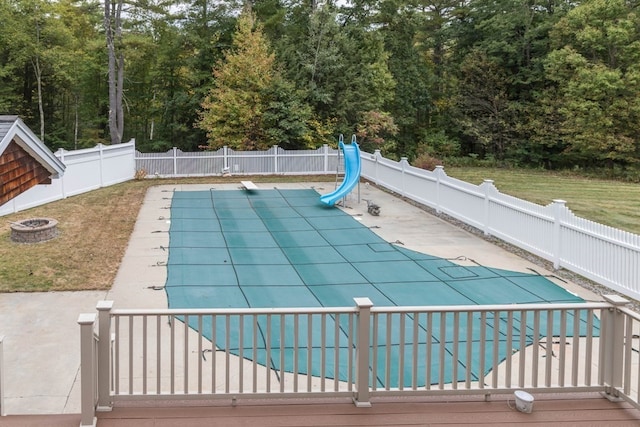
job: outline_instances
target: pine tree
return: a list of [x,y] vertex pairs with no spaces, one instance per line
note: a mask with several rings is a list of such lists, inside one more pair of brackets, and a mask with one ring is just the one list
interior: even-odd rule
[[209,148],[216,149],[226,145],[231,148],[241,150],[259,150],[267,148],[269,145],[263,124],[264,113],[268,106],[268,98],[266,94],[276,76],[275,65],[275,58],[263,33],[262,28],[256,21],[254,14],[246,8],[239,17],[232,47],[214,69],[214,86],[201,105],[203,109],[198,126],[207,132]]

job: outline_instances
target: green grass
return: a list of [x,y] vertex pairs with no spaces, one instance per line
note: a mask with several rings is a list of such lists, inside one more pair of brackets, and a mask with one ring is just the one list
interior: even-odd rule
[[600,223],[634,233],[640,234],[640,184],[595,179],[562,173],[534,170],[518,170],[491,168],[445,167],[446,175],[479,185],[485,179],[492,179],[500,192],[541,205],[547,205],[557,198],[567,201],[566,206],[576,215]]

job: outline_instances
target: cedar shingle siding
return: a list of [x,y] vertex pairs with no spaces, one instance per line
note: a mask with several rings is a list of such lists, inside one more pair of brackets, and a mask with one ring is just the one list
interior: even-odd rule
[[12,140],[0,157],[0,205],[5,203],[38,184],[47,184],[51,183],[50,177],[51,173],[47,170],[16,143]]

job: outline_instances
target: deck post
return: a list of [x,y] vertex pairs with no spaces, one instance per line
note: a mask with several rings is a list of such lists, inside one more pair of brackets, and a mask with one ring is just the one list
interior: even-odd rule
[[603,298],[613,306],[609,310],[603,310],[604,329],[602,339],[603,341],[601,349],[603,353],[604,363],[604,372],[605,397],[611,400],[616,400],[619,396],[619,390],[622,386],[625,345],[625,315],[617,308],[628,304],[629,301],[624,298],[617,295],[604,295]]
[[356,392],[353,398],[354,404],[358,407],[371,407],[369,385],[370,359],[370,329],[371,321],[370,310],[373,304],[369,298],[365,297],[361,298],[354,298],[358,311],[356,346]]
[[80,366],[81,380],[81,418],[80,427],[95,427],[97,423],[95,412],[96,385],[95,366],[95,357],[94,328],[96,317],[95,313],[85,314],[79,314],[78,323],[80,326],[81,368]]
[[97,411],[104,412],[112,411],[112,403],[110,399],[110,360],[111,342],[110,338],[111,322],[111,311],[113,307],[113,301],[102,300],[97,303],[96,308],[98,312],[98,335],[99,339],[98,344],[97,367],[97,390],[98,394],[97,407]]

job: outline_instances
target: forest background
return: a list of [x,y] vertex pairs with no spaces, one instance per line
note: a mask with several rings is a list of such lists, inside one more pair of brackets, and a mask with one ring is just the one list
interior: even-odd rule
[[98,143],[113,144],[135,138],[138,151],[165,151],[173,146],[187,152],[226,146],[243,151],[278,145],[286,149],[312,149],[326,143],[335,146],[338,134],[356,134],[364,151],[380,149],[387,158],[407,157],[413,165],[429,168],[443,162],[456,166],[468,164],[596,171],[601,175],[640,181],[640,19],[637,1],[613,0],[342,0],[173,0],[0,0],[0,114],[19,114],[52,150],[91,147]]

